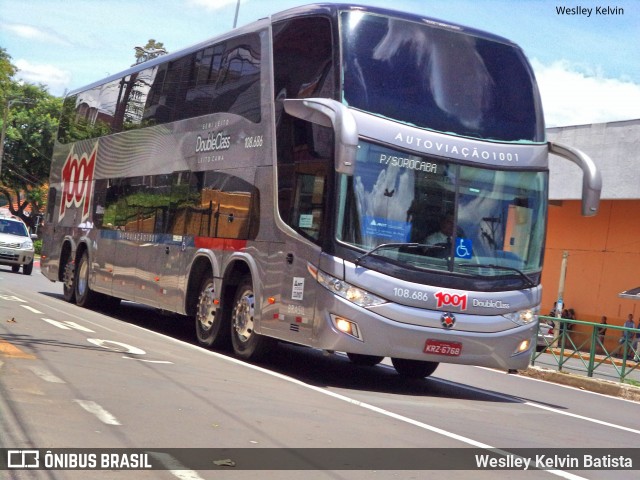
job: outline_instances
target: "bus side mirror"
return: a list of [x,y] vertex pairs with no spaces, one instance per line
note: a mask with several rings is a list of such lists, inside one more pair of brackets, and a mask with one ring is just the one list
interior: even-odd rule
[[549,152],[555,154],[571,161],[577,165],[582,169],[583,173],[582,204],[582,216],[594,216],[598,211],[602,186],[602,181],[601,174],[590,157],[586,154],[578,149],[557,143],[549,142]]
[[333,129],[335,141],[335,168],[337,172],[351,176],[354,172],[358,141],[358,131],[355,119],[346,106],[332,99],[320,98],[309,98],[305,99],[287,99],[283,101],[285,111],[290,115],[309,122]]

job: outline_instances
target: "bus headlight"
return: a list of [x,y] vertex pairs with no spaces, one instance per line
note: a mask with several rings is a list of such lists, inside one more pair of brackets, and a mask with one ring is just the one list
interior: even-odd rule
[[527,309],[516,312],[514,312],[504,315],[507,318],[519,325],[526,325],[537,321],[539,312],[539,308],[535,308],[533,309]]
[[324,272],[317,270],[316,278],[319,283],[333,293],[361,307],[370,307],[385,303],[387,301],[365,290],[338,279]]

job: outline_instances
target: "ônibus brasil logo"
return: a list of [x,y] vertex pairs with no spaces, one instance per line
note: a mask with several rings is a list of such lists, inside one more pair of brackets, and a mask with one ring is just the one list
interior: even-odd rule
[[71,150],[62,168],[61,174],[62,188],[62,197],[60,205],[59,220],[63,218],[68,208],[72,206],[78,208],[82,207],[81,222],[88,218],[92,199],[93,187],[93,178],[98,145],[97,142],[90,154],[83,152],[81,158]]

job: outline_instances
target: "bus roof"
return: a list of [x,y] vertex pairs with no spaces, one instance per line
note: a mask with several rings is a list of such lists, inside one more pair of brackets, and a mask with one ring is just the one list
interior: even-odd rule
[[387,16],[392,16],[398,18],[427,24],[431,26],[443,28],[461,32],[462,33],[516,46],[515,43],[503,37],[481,30],[450,22],[439,19],[398,10],[356,4],[340,3],[317,3],[291,8],[275,14],[271,15],[271,21],[276,22],[285,19],[307,15],[326,13],[324,14],[334,15],[343,10],[354,10]]
[[484,31],[437,19],[391,9],[353,4],[339,4],[317,3],[291,8],[221,34],[168,54],[134,65],[129,68],[81,87],[68,92],[66,96],[72,96],[106,83],[120,79],[126,76],[149,68],[158,65],[173,61],[203,48],[212,43],[220,41],[264,28],[273,23],[284,20],[309,15],[316,15],[323,14],[329,16],[337,16],[338,12],[346,10],[354,10],[368,13],[394,17],[411,21],[423,23],[433,27],[446,29],[510,45],[519,48],[515,43],[505,38]]

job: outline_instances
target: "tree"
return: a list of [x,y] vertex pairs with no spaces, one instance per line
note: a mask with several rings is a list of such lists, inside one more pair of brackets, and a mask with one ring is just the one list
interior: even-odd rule
[[6,51],[6,50],[0,47],[0,100],[2,105],[6,105],[7,99],[7,94],[11,89],[13,84],[12,77],[16,74],[18,69],[11,62],[11,58]]
[[139,64],[168,53],[164,48],[163,42],[158,42],[154,39],[149,39],[147,43],[144,47],[134,47],[135,51],[135,56],[136,60],[135,64]]
[[[31,228],[35,225],[36,217],[43,209],[46,202],[46,183],[48,182],[50,163],[62,100],[49,94],[43,85],[20,84],[11,81],[6,98],[13,102],[7,115],[6,136],[4,144],[4,156],[0,173],[0,197],[4,196],[8,203],[12,214],[18,216]],[[28,205],[31,205],[31,216],[25,213]],[[5,100],[5,109],[8,104]]]

